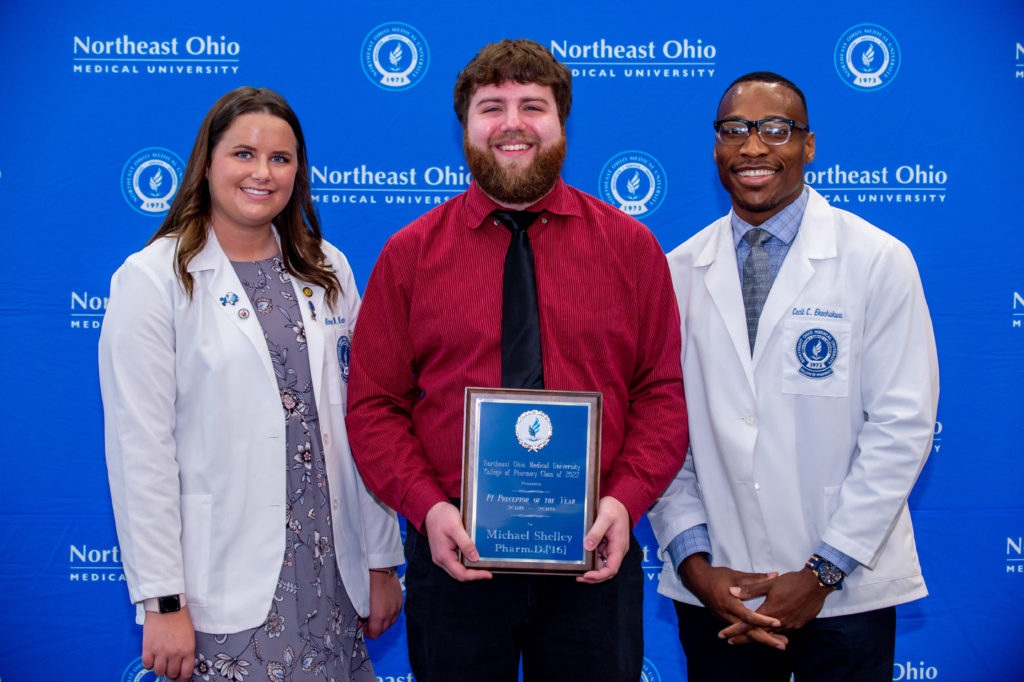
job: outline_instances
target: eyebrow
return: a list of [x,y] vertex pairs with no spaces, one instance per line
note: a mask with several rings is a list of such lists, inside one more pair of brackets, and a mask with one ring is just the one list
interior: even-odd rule
[[[510,101],[508,98],[498,97],[482,98],[476,102],[477,107],[478,105],[488,103],[497,103],[504,104]],[[516,101],[520,104],[538,102],[546,104],[550,104],[550,100],[544,97],[524,97]]]
[[[238,143],[231,148],[237,150],[255,151],[257,149],[252,146],[245,143]],[[269,153],[276,155],[292,155],[296,153],[296,152],[288,150],[276,150]]]

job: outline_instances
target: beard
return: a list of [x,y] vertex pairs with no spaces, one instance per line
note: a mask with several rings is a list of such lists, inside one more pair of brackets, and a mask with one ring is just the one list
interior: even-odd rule
[[[564,135],[548,148],[539,148],[540,139],[515,136],[515,140],[524,141],[539,147],[534,160],[524,168],[515,165],[508,167],[499,165],[490,149],[482,149],[472,144],[464,133],[464,152],[470,172],[483,192],[500,203],[510,205],[530,205],[545,196],[557,183],[566,154],[566,139]],[[488,141],[489,146],[503,143],[503,139],[495,138]]]

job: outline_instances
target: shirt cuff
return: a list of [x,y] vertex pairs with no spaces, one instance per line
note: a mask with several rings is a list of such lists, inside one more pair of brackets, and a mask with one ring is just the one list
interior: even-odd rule
[[670,558],[677,573],[680,565],[688,556],[698,553],[708,553],[709,564],[711,559],[711,544],[707,524],[702,524],[692,527],[680,533],[672,540],[667,549]]
[[435,481],[425,481],[413,484],[412,488],[406,495],[401,509],[396,507],[396,511],[404,516],[408,522],[411,522],[416,529],[425,534],[425,518],[430,509],[440,502],[450,502],[451,500],[441,489]]
[[825,542],[821,542],[814,552],[836,566],[847,576],[859,565],[859,562],[838,550]]

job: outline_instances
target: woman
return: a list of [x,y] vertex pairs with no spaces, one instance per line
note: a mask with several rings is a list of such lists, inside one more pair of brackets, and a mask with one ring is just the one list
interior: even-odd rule
[[323,240],[310,196],[305,144],[297,117],[281,96],[269,90],[244,87],[222,96],[203,120],[178,193],[162,225],[144,249],[128,258],[114,276],[100,340],[100,372],[109,478],[125,574],[143,631],[143,664],[172,679],[288,679],[376,680],[361,637],[360,616],[366,618],[366,634],[374,638],[394,622],[402,606],[401,588],[393,569],[403,559],[396,517],[366,491],[351,459],[344,423],[349,343],[359,304],[354,278],[343,254]]

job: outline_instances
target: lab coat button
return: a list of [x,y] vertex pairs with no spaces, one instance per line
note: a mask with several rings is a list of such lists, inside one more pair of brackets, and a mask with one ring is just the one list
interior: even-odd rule
[[755,424],[755,419],[754,415],[750,414],[746,414],[743,418],[746,424],[751,425]]
[[759,483],[755,483],[754,486],[755,491],[759,491],[760,489],[760,485]]
[[324,432],[323,435],[323,443],[325,447],[329,447],[330,445],[330,438],[328,433]]

